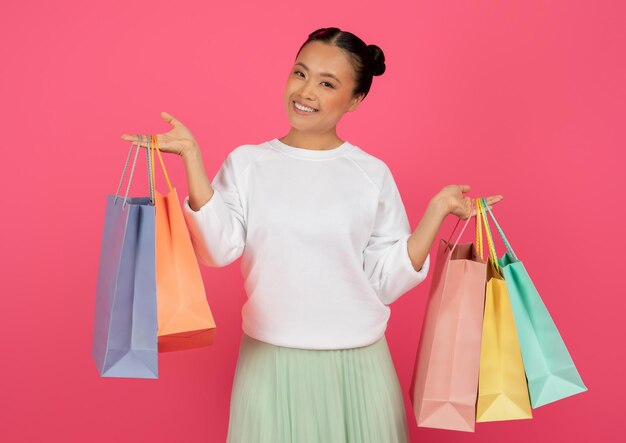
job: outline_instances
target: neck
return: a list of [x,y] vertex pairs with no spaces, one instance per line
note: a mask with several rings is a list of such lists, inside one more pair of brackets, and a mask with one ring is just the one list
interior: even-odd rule
[[323,150],[334,149],[345,142],[337,136],[335,129],[326,133],[315,133],[300,131],[292,127],[288,134],[278,139],[282,142],[288,145],[301,148],[315,150]]

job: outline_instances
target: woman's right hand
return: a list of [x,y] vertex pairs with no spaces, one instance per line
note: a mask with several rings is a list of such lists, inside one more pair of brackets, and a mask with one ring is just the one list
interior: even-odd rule
[[[161,112],[161,117],[172,126],[171,130],[163,134],[156,134],[158,147],[161,152],[171,153],[183,156],[199,147],[192,133],[177,119],[167,112]],[[135,144],[138,142],[138,135],[124,134],[120,137]],[[142,135],[140,143],[140,146],[148,148],[149,139],[149,135]]]

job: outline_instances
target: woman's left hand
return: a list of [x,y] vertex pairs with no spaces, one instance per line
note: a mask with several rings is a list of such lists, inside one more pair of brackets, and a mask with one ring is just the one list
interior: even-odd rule
[[[471,187],[468,185],[448,185],[443,188],[435,197],[443,203],[447,209],[449,214],[453,214],[462,219],[466,219],[473,216],[476,216],[475,203],[475,199],[465,196],[464,194],[470,191]],[[487,204],[491,207],[499,202],[503,199],[503,195],[494,195],[486,198]]]

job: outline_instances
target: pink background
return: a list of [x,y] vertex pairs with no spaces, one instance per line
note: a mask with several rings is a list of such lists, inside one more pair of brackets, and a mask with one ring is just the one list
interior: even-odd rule
[[[101,379],[90,356],[97,271],[106,195],[115,192],[129,144],[120,140],[122,132],[160,133],[170,129],[158,116],[164,109],[183,121],[198,138],[211,179],[228,153],[240,144],[260,142],[286,134],[289,126],[283,106],[283,86],[298,48],[311,30],[335,25],[383,48],[387,59],[387,73],[377,78],[359,110],[339,123],[339,135],[387,162],[395,176],[414,230],[430,198],[448,183],[470,183],[472,197],[502,193],[506,198],[494,210],[554,317],[589,391],[535,410],[533,420],[478,424],[475,434],[417,428],[407,394],[431,277],[394,303],[387,336],[403,391],[413,441],[445,442],[480,441],[616,441],[621,437],[624,384],[624,327],[623,250],[624,196],[625,10],[623,2],[543,1],[424,2],[408,1],[366,5],[359,1],[327,2],[126,2],[4,1],[1,7],[0,54],[2,220],[0,269],[2,273],[0,441],[83,441],[223,442],[226,436],[229,400],[241,332],[240,308],[245,299],[239,261],[225,268],[201,268],[218,329],[214,347],[159,356],[160,380]],[[166,156],[170,176],[182,199],[188,190],[182,161]],[[145,175],[138,174],[130,194],[145,195]],[[448,218],[438,237],[447,236],[456,220]]]

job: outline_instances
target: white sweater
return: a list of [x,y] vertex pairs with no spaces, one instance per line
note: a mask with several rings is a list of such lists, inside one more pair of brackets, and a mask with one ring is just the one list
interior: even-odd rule
[[274,345],[308,349],[338,349],[359,347],[372,344],[384,335],[390,313],[388,305],[424,280],[429,270],[430,254],[419,271],[414,270],[408,254],[407,240],[411,232],[403,202],[388,166],[382,161],[347,141],[332,150],[313,150],[289,146],[276,138],[257,145],[249,144],[238,146],[228,155],[212,182],[214,193],[211,199],[196,212],[191,209],[187,195],[183,211],[198,260],[208,266],[223,267],[242,256],[241,265],[247,299],[242,308],[242,329],[249,336]]

